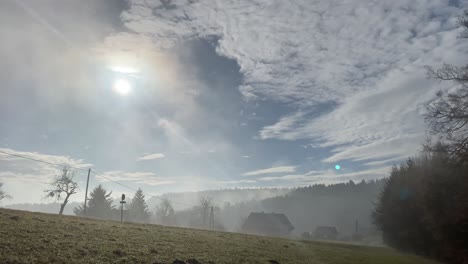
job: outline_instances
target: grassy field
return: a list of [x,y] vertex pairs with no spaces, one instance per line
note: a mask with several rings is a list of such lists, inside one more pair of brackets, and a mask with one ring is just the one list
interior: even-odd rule
[[220,232],[208,231],[140,224],[134,224],[28,212],[5,209],[0,209],[0,263],[172,263],[177,259],[190,263],[302,263],[312,264],[317,263],[351,264],[355,263],[390,264],[436,263],[416,256],[402,254],[389,249],[318,242],[307,242]]

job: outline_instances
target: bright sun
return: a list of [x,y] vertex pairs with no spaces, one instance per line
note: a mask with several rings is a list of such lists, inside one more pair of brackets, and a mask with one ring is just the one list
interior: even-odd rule
[[113,87],[114,91],[121,95],[127,95],[131,90],[132,89],[130,81],[126,79],[122,78],[115,80]]

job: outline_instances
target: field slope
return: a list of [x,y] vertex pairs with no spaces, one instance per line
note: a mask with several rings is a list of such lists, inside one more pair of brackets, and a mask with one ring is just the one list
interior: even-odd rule
[[276,238],[270,238],[230,233],[217,232],[139,224],[133,224],[65,216],[0,209],[0,263],[172,263],[177,259],[190,263],[299,263],[310,264],[319,263],[350,264],[357,263],[388,264],[409,263],[436,263],[416,256],[402,254],[388,249],[315,242],[305,242]]

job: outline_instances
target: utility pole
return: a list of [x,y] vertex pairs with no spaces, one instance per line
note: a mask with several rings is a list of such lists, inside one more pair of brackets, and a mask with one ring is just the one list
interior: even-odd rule
[[91,170],[89,167],[88,171],[87,180],[86,188],[85,197],[84,207],[83,210],[84,210],[83,213],[85,217],[86,215],[87,199],[87,195],[88,191],[89,179]]
[[205,211],[207,211],[207,207],[205,206],[203,206],[203,225],[205,229],[206,227],[206,216],[207,212]]
[[122,194],[122,200],[120,201],[121,207],[121,222],[123,222],[123,207],[126,202],[125,199],[125,194]]
[[211,206],[210,215],[210,229],[214,229],[214,217],[213,210],[213,206]]

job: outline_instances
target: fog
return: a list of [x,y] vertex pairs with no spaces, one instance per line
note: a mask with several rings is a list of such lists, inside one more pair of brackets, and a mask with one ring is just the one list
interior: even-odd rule
[[[250,214],[256,212],[283,214],[289,219],[294,229],[287,237],[306,239],[313,238],[314,231],[321,226],[335,227],[339,233],[335,239],[348,241],[359,235],[359,240],[355,242],[377,245],[381,244],[380,234],[372,223],[371,216],[375,202],[386,180],[375,181],[355,183],[351,181],[347,183],[328,185],[317,185],[288,189],[284,188],[276,189],[269,188],[257,189],[227,189],[197,192],[175,193],[169,193],[147,199],[146,204],[150,217],[146,220],[133,220],[129,206],[132,202],[132,197],[127,197],[123,213],[123,221],[134,221],[173,226],[206,229],[212,229],[233,232],[250,233],[243,229],[243,225]],[[50,204],[19,204],[7,206],[9,208],[50,213],[57,213],[60,206],[56,203]],[[174,209],[173,213],[169,213],[165,216],[158,215],[161,201],[166,199]],[[118,220],[120,213],[120,198],[113,198],[113,205],[116,216],[110,219]],[[73,209],[80,204],[74,202],[67,205],[65,214],[73,215]],[[203,205],[202,199],[208,200],[208,204]],[[211,207],[213,207],[213,216],[211,216]],[[274,236],[276,234],[263,234]]]

